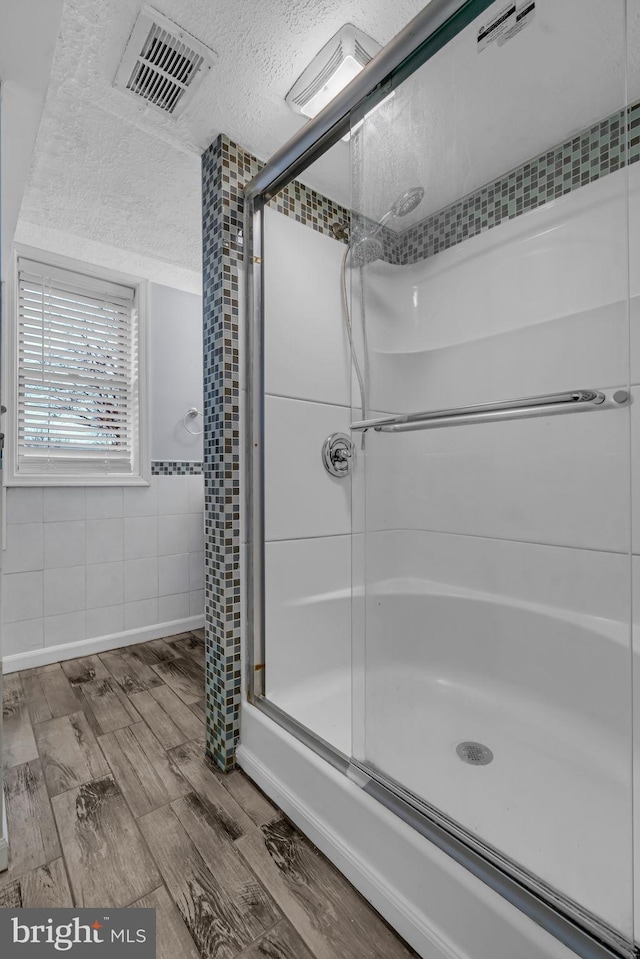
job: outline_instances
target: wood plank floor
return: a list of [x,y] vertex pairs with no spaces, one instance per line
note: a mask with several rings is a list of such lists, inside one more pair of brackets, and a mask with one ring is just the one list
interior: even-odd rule
[[4,759],[10,842],[10,869],[0,875],[0,907],[111,906],[149,906],[157,908],[158,959],[405,959],[415,955],[353,888],[239,769],[225,776],[204,756],[204,648],[202,630],[14,674],[3,679]]

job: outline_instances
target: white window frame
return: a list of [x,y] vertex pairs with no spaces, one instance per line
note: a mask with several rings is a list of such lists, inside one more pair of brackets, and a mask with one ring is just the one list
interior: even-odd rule
[[[139,277],[128,275],[86,262],[16,243],[14,247],[12,264],[2,326],[3,377],[2,402],[7,411],[4,417],[5,429],[5,445],[3,457],[3,481],[5,486],[30,486],[34,487],[55,486],[77,487],[92,486],[150,486],[151,465],[150,459],[149,400],[149,354],[148,281]],[[18,418],[17,409],[18,356],[17,345],[18,313],[18,258],[33,259],[44,264],[102,280],[129,286],[135,289],[135,304],[138,316],[138,404],[137,469],[135,473],[102,475],[87,473],[26,474],[19,472],[17,461]]]

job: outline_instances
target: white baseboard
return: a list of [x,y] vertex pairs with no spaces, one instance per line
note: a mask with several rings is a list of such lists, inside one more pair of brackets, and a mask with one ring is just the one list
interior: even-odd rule
[[46,647],[5,657],[2,662],[2,669],[5,674],[98,653],[159,638],[162,638],[204,627],[204,615],[198,615],[166,623],[121,632],[68,644]]

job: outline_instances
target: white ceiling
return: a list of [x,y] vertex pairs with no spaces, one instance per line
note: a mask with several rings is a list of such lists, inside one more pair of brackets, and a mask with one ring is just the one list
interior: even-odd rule
[[[218,53],[218,60],[182,116],[175,120],[113,88],[112,81],[142,0],[66,0],[50,89],[21,216],[33,238],[35,225],[145,256],[189,271],[200,268],[200,155],[221,131],[265,160],[304,123],[285,106],[284,95],[313,56],[344,22],[352,21],[384,45],[424,6],[423,0],[270,0],[154,0],[157,8]],[[354,206],[377,219],[406,188],[419,183],[427,189],[424,201],[403,226],[443,206],[620,107],[624,97],[624,0],[538,0],[534,22],[502,47],[491,46],[478,55],[475,40],[478,24],[473,24],[409,80],[367,122],[362,133],[364,164],[356,166]],[[309,184],[348,206],[350,201],[349,145],[340,142],[302,178]],[[640,0],[629,0],[630,92],[640,95]],[[482,19],[486,20],[504,4],[499,0]]]
[[[222,131],[264,160],[299,129],[304,119],[294,115],[284,103],[286,93],[304,67],[344,22],[352,21],[384,45],[424,6],[423,0],[279,0],[155,0],[155,7],[218,53],[218,60],[182,116],[175,120],[113,88],[112,80],[141,5],[141,0],[66,0],[51,84],[21,216],[25,222],[68,233],[197,271],[200,266],[200,154]],[[348,200],[348,145],[343,144],[312,174],[313,186]]]
[[[7,277],[13,240],[32,155],[44,107],[62,12],[63,0],[0,0],[0,66],[2,134],[0,138],[0,166],[2,173],[0,188],[0,248],[2,255],[1,276]],[[28,48],[32,58],[26,58],[23,51]]]

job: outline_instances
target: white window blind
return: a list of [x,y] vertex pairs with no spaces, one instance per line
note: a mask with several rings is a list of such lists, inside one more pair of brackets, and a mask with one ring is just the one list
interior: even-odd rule
[[20,257],[18,268],[16,475],[44,475],[87,476],[121,474],[130,476],[139,470],[139,406],[136,289]]

